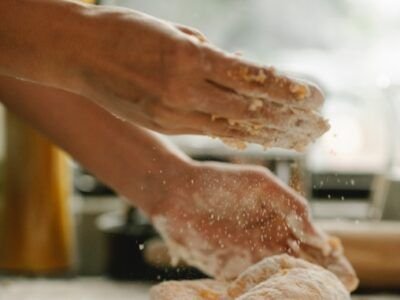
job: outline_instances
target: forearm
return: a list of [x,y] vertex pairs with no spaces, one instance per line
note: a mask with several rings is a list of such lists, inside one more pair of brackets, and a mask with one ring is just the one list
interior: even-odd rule
[[[154,80],[161,83],[161,78],[147,78],[149,73],[157,69],[160,75],[163,61],[161,54],[166,44],[171,44],[171,33],[164,35],[166,23],[144,14],[123,8],[100,7],[67,0],[1,0],[0,5],[0,75],[18,78],[69,91],[90,97],[94,94],[98,96],[108,83],[102,81],[111,81],[113,76],[121,80],[121,76],[128,76],[131,89],[134,98],[142,94],[144,90],[161,88],[153,85]],[[125,56],[124,60],[135,62],[127,66],[120,66],[113,62],[121,60],[121,56]],[[110,77],[100,79],[105,74]]]
[[[162,142],[157,137],[145,130],[122,121],[116,118],[92,102],[84,98],[66,92],[0,76],[0,100],[12,111],[49,137],[50,139],[70,153],[74,158],[121,194],[133,200],[135,204],[147,211],[151,210],[152,201],[160,197],[163,187],[163,182],[172,176],[171,172],[179,172],[186,163],[187,158]],[[149,187],[153,187],[153,191],[148,191]]]
[[62,82],[67,88],[74,85],[73,80],[77,80],[79,69],[76,61],[82,45],[79,41],[84,39],[83,19],[88,6],[74,2],[61,0],[1,0],[0,5],[0,74],[17,77],[51,86],[59,86]]

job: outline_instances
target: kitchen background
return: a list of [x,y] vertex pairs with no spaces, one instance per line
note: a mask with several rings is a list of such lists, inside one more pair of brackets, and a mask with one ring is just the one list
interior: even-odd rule
[[[246,57],[307,78],[319,84],[327,95],[323,113],[331,122],[332,129],[303,154],[275,149],[267,151],[251,144],[246,151],[237,151],[227,148],[218,140],[195,136],[168,137],[195,159],[257,164],[270,168],[284,181],[309,198],[316,221],[325,229],[341,237],[348,256],[357,270],[361,280],[360,294],[388,292],[396,294],[400,289],[400,120],[400,2],[393,0],[337,0],[333,1],[317,0],[278,1],[274,0],[115,0],[103,0],[98,4],[126,6],[165,19],[199,28],[214,43],[228,51],[240,51]],[[35,245],[22,250],[23,240],[15,238],[16,233],[29,231],[30,226],[40,226],[34,216],[30,224],[20,224],[21,220],[6,220],[0,228],[0,267],[4,274],[75,276],[107,276],[116,279],[141,281],[171,278],[195,278],[203,276],[198,271],[182,265],[176,268],[169,265],[169,259],[164,246],[146,219],[135,208],[128,208],[114,193],[76,163],[69,163],[74,175],[72,182],[75,191],[70,197],[56,190],[65,187],[68,176],[60,174],[59,158],[52,154],[53,166],[58,172],[44,172],[41,180],[52,179],[55,192],[52,199],[31,207],[38,210],[51,206],[65,219],[62,224],[48,223],[59,231],[47,233],[48,241],[53,236],[56,241],[47,247],[60,250],[61,257],[42,257],[37,264],[34,257]],[[13,138],[2,129],[1,140],[13,144]],[[6,119],[9,127],[15,125],[13,119],[2,112],[2,119]],[[37,140],[29,144],[26,155],[29,162],[29,147],[37,147]],[[0,200],[0,211],[4,209],[7,196]],[[1,156],[4,162],[6,145],[2,143]],[[21,261],[23,256],[25,264],[14,263],[12,259]],[[11,182],[2,180],[1,189]],[[26,260],[26,249],[33,249]]]

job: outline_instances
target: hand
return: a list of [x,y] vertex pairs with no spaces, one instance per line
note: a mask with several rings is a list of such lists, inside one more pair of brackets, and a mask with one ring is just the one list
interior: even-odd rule
[[235,277],[249,266],[268,256],[285,253],[319,264],[335,273],[351,291],[357,282],[354,271],[343,255],[340,242],[325,235],[312,225],[306,200],[296,194],[277,180],[273,175],[263,168],[208,163],[192,166],[190,170],[183,173],[175,183],[169,183],[170,187],[161,195],[164,199],[151,216],[154,224],[169,245],[171,254],[197,267],[209,275],[224,279],[231,279]]
[[147,131],[119,120],[88,100],[77,95],[10,78],[0,76],[0,98],[9,109],[24,119],[70,153],[83,165],[149,215],[167,240],[177,246],[179,256],[210,274],[222,277],[232,277],[244,270],[249,265],[266,256],[276,253],[285,252],[315,261],[336,273],[350,287],[354,282],[354,273],[343,256],[339,245],[330,242],[328,238],[314,228],[310,221],[306,201],[286,188],[264,169],[223,164],[203,164],[195,163]]
[[[316,111],[322,103],[322,94],[315,86],[277,74],[273,69],[261,66],[220,50],[210,44],[202,34],[193,29],[163,21],[128,9],[88,5],[73,1],[33,0],[20,1],[4,0],[0,2],[0,74],[67,91],[91,99],[121,118],[159,132],[173,134],[183,133],[202,134],[258,143],[267,146],[275,146],[300,149],[327,130],[328,125]],[[26,26],[19,26],[22,18]]]
[[90,50],[80,63],[84,84],[81,90],[88,98],[93,99],[120,117],[159,132],[170,134],[202,134],[259,143],[268,146],[278,146],[288,148],[301,148],[327,130],[327,124],[315,111],[322,104],[323,96],[315,86],[277,74],[274,70],[245,60],[235,55],[226,53],[211,45],[201,33],[191,28],[166,22],[127,9],[93,8],[92,27],[97,29],[97,36],[89,39],[90,44],[83,42],[84,47]]

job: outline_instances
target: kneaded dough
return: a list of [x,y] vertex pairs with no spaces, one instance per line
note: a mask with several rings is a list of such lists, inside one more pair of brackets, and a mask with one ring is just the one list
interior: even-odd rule
[[151,300],[287,300],[291,299],[324,300],[350,300],[350,294],[338,278],[331,272],[317,265],[284,254],[274,256],[267,258],[252,266],[245,271],[235,280],[229,283],[212,280],[172,281],[162,283],[152,288],[151,293]]

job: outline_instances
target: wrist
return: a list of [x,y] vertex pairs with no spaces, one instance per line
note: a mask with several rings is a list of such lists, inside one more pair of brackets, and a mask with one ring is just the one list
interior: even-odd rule
[[[167,23],[147,15],[129,9],[97,6],[90,6],[83,14],[83,31],[87,32],[78,50],[79,55],[75,55],[74,61],[77,62],[82,93],[112,111],[111,103],[121,99],[129,100],[133,104],[144,99],[159,99],[165,90],[165,68],[166,62],[176,46],[170,26],[166,26]],[[82,52],[82,48],[88,50]]]
[[158,163],[153,165],[146,169],[142,169],[136,178],[131,178],[131,183],[130,187],[121,189],[126,191],[130,190],[131,194],[125,194],[126,198],[133,204],[139,207],[149,216],[155,215],[166,206],[168,206],[169,195],[174,193],[178,188],[187,183],[192,171],[191,165],[189,161],[182,160],[174,155],[162,158]]

